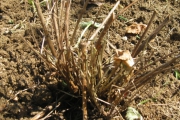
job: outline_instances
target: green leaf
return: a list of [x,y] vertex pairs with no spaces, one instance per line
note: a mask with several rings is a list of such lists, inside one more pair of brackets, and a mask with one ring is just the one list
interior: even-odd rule
[[150,101],[151,101],[151,99],[147,99],[142,101],[137,105],[141,105],[146,103]]
[[46,6],[46,2],[50,1],[48,0],[44,0],[40,2],[41,7],[42,6]]
[[28,0],[28,2],[31,6],[33,4],[33,0]]
[[93,21],[88,21],[90,22],[81,22],[80,24],[82,28],[84,28],[93,24]]
[[135,36],[137,37],[135,38],[140,39],[140,36],[138,35]]
[[9,20],[8,23],[9,24],[13,24],[14,23],[13,20]]
[[132,107],[128,107],[127,111],[126,116],[125,116],[127,120],[133,120],[138,119],[143,120],[143,118],[140,114],[136,109]]
[[99,28],[101,24],[99,23],[94,22],[96,23],[93,22],[95,21],[91,21],[87,22],[81,22],[80,24],[82,28],[86,28],[85,27],[93,25],[98,28],[98,26]]
[[128,21],[128,19],[122,16],[119,16],[119,19],[124,21]]
[[175,72],[175,75],[176,79],[180,80],[180,72],[177,70],[173,71]]

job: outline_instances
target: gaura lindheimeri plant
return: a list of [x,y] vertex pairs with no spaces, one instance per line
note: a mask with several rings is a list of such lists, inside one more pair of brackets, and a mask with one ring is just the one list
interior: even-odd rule
[[[40,6],[39,0],[35,0],[34,2],[37,12],[40,21],[43,29],[44,39],[46,44],[43,44],[41,48],[35,49],[29,42],[25,40],[27,43],[39,56],[48,66],[51,71],[59,76],[57,79],[65,84],[68,89],[69,87],[69,92],[82,95],[82,101],[83,119],[88,119],[87,99],[93,104],[104,117],[111,118],[121,116],[121,112],[125,110],[138,92],[158,74],[170,70],[174,67],[179,66],[178,62],[180,57],[179,51],[175,51],[166,56],[157,59],[149,64],[141,65],[141,58],[145,58],[148,59],[148,56],[143,53],[149,43],[167,23],[171,17],[166,17],[164,21],[145,39],[145,36],[155,16],[156,12],[153,13],[152,17],[147,25],[134,23],[126,31],[136,34],[144,32],[140,38],[133,51],[118,49],[106,39],[104,37],[106,34],[112,23],[116,18],[114,11],[119,6],[120,0],[116,3],[102,23],[95,27],[94,27],[93,31],[88,28],[96,23],[96,21],[92,22],[86,26],[82,34],[88,31],[89,33],[85,39],[81,39],[81,34],[77,34],[81,24],[81,20],[88,4],[88,0],[85,3],[82,9],[72,34],[68,34],[73,30],[70,30],[69,17],[71,5],[71,0],[62,0],[60,1],[56,0],[46,1],[48,14],[44,15]],[[147,69],[158,61],[165,58],[170,55],[174,55],[174,58],[157,67],[150,71]],[[139,0],[135,0],[135,1],[120,11],[119,14],[121,14]],[[108,45],[111,48],[108,52],[109,59],[105,56],[105,52]],[[40,40],[33,37],[37,42],[38,45]],[[119,103],[124,102],[124,105]]]

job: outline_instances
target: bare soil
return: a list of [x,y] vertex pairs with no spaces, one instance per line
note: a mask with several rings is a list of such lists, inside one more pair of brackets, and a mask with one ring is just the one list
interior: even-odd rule
[[[5,119],[10,120],[18,119],[25,120],[30,119],[43,110],[46,106],[51,105],[59,99],[62,95],[61,90],[66,91],[58,81],[52,77],[49,77],[51,72],[42,61],[23,41],[20,36],[22,36],[35,45],[35,44],[31,36],[31,29],[34,31],[34,35],[42,41],[42,37],[41,33],[42,29],[35,15],[32,10],[32,6],[27,3],[26,0],[1,0],[0,5],[0,119],[3,120]],[[165,26],[148,47],[148,52],[153,51],[152,59],[148,61],[151,62],[158,58],[164,56],[171,52],[180,50],[180,0],[140,0],[134,5],[122,14],[118,14],[120,10],[128,5],[133,1],[130,0],[121,0],[118,10],[116,10],[116,14],[117,18],[111,26],[106,38],[114,44],[117,48],[131,51],[138,40],[138,35],[126,34],[125,27],[129,25],[133,22],[148,24],[154,10],[157,12],[156,18],[151,26],[147,36],[169,15],[171,18],[170,22]],[[163,73],[153,79],[151,83],[146,87],[146,91],[141,94],[137,95],[136,99],[129,106],[135,107],[141,114],[145,120],[178,120],[180,117],[180,81],[174,77],[174,70],[172,70],[168,73]],[[75,95],[77,98],[70,96],[62,99],[59,103],[60,105],[46,119],[60,120],[61,119],[82,119],[81,102],[80,95]],[[71,25],[70,28],[74,28],[74,24],[77,20],[79,11],[82,7],[81,0],[73,0],[72,4],[70,20]],[[104,18],[115,4],[115,0],[109,1],[111,0],[103,1],[99,2],[104,4],[99,14],[97,22],[101,23]],[[83,21],[88,21],[95,17],[100,7],[95,4],[88,4],[87,12],[83,17]],[[104,119],[89,102],[89,115],[90,119]],[[150,100],[146,103],[141,105],[137,105],[144,100]],[[117,16],[123,16],[126,20],[121,19]],[[124,36],[126,36],[128,40],[123,40]],[[159,65],[165,62],[163,61],[159,61]],[[44,7],[44,13],[47,8]],[[171,56],[166,59],[169,59],[174,56]],[[176,70],[180,70],[180,68],[176,68]],[[30,28],[31,24],[32,28]]]

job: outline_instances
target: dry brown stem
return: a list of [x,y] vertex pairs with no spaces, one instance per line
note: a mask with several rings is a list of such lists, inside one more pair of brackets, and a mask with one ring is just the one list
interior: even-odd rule
[[70,40],[70,44],[73,45],[75,36],[76,36],[76,33],[78,29],[78,27],[83,15],[86,11],[86,8],[88,4],[89,0],[86,0],[85,5],[84,3],[83,9],[82,9],[78,18],[78,20],[75,27],[73,34]]
[[83,61],[82,64],[82,70],[81,74],[82,80],[82,102],[83,116],[83,120],[87,120],[88,119],[87,116],[88,116],[87,113],[87,73],[86,75],[87,72],[86,67],[87,53],[87,45],[85,43],[81,43],[80,46],[81,53],[82,55],[81,56]]
[[65,12],[65,22],[64,20],[65,26],[65,34],[66,48],[70,47],[69,46],[69,38],[68,40],[69,32],[69,14],[70,10],[71,0],[68,0],[65,4],[66,9]]
[[57,54],[53,44],[51,40],[50,39],[49,33],[46,26],[44,17],[42,13],[42,9],[41,11],[39,0],[36,0],[35,3],[36,9],[37,7],[37,12],[41,22],[45,35],[47,41],[50,49],[52,53],[52,55],[56,58],[57,58]]
[[179,52],[177,51],[179,50],[175,51],[162,57],[157,59],[151,63],[147,65],[140,68],[139,67],[139,71],[138,69],[134,74],[134,76],[132,76],[132,78],[133,80],[135,76],[136,77],[137,74],[141,74],[142,73],[143,74],[146,68],[151,67],[151,65],[152,65],[158,62],[159,61],[164,59],[171,55],[176,54],[174,53]]
[[[56,2],[54,2],[54,0],[52,2],[52,6],[54,6],[54,7],[52,11],[52,22],[55,32],[56,36],[55,40],[56,38],[57,45],[59,45],[58,50],[59,48],[59,51],[62,49],[60,45],[60,40],[59,29],[58,25],[59,27],[57,18],[57,14],[58,10],[57,12],[58,8],[57,9],[58,5],[57,7],[57,0],[56,1]],[[53,4],[55,3],[55,5]]]
[[164,71],[165,71],[169,70],[173,68],[171,65],[172,63],[176,63],[176,61],[179,62],[177,61],[180,57],[180,55],[175,57],[174,58],[160,66],[148,73],[138,78],[133,81],[133,84],[128,84],[126,88],[125,87],[125,91],[122,92],[122,95],[126,94],[128,91],[135,91],[135,90],[144,86],[151,81],[153,77],[151,76],[155,76],[160,73]]
[[90,43],[98,33],[103,27],[109,19],[113,13],[114,11],[118,6],[120,2],[120,1],[121,0],[117,1],[114,7],[112,8],[107,17],[106,17],[98,28],[90,38],[89,40],[91,40],[87,43],[90,44]]
[[82,79],[83,88],[82,89],[82,102],[83,116],[83,120],[87,120],[87,115],[88,117],[87,110],[87,81],[84,76]]
[[[99,28],[98,26],[98,28],[90,38],[89,40],[92,41],[94,38],[103,27],[111,16],[116,8],[117,8],[120,2],[120,0],[116,2],[116,3],[107,16],[103,21],[100,26]],[[136,0],[130,4],[122,10],[118,13],[120,14],[123,13],[123,12],[136,3],[138,0]],[[90,43],[91,42],[87,43],[90,44]]]
[[[136,70],[137,72],[133,71],[137,68],[133,67],[135,66],[138,68],[139,61],[135,65],[133,59],[129,58],[135,57],[145,48],[150,40],[154,38],[157,34],[166,24],[169,20],[168,16],[161,25],[143,42],[143,39],[149,28],[155,16],[155,11],[152,17],[148,24],[148,26],[142,36],[141,39],[136,46],[132,54],[132,56],[128,50],[129,56],[125,61],[126,54],[124,54],[113,47],[113,52],[109,52],[110,59],[106,61],[107,63],[104,64],[104,49],[106,41],[103,39],[115,18],[114,14],[114,10],[119,6],[120,1],[117,2],[107,16],[103,21],[100,27],[94,32],[90,38],[88,33],[86,40],[80,42],[79,46],[76,49],[72,46],[76,45],[74,43],[79,24],[88,4],[88,0],[86,1],[80,14],[71,38],[69,38],[69,19],[71,0],[62,0],[60,4],[60,8],[58,8],[58,0],[51,0],[51,7],[52,13],[51,17],[52,23],[52,29],[50,33],[48,33],[44,18],[41,9],[39,5],[39,0],[36,0],[35,6],[36,5],[38,14],[44,30],[45,36],[48,42],[51,51],[45,50],[46,54],[40,54],[30,46],[44,61],[60,75],[60,79],[67,84],[67,86],[72,92],[76,93],[80,92],[82,95],[82,104],[83,118],[84,120],[88,119],[87,103],[87,99],[91,98],[90,99],[97,108],[104,116],[112,118],[124,109],[117,110],[117,106],[127,96],[130,91],[135,93],[137,89],[139,89],[148,83],[153,78],[150,76],[154,76],[162,72],[171,69],[170,65],[180,58],[180,56],[176,57],[170,61],[160,66],[149,72],[145,69],[150,67],[150,65],[143,65],[143,70]],[[45,59],[49,54],[55,56],[57,60],[54,63],[53,58],[51,62]],[[118,14],[122,13],[131,6],[139,0],[135,0],[125,8],[118,13]],[[103,26],[105,27],[101,32],[98,39],[94,42],[92,42]],[[46,114],[46,110],[45,112],[40,113],[33,119],[38,119]],[[105,111],[102,104],[106,104],[109,103],[107,107],[110,111]],[[53,44],[49,38],[51,37],[56,39],[56,44]],[[133,99],[130,98],[123,106],[127,107],[128,102]],[[132,65],[128,64],[127,60],[132,60]],[[118,53],[114,55],[114,50]],[[107,102],[101,102],[103,101],[109,101]]]
[[132,57],[135,58],[137,54],[137,50],[139,49],[141,42],[142,44],[143,39],[149,28],[154,18],[155,18],[156,13],[154,10],[154,12],[147,26],[147,27],[144,32],[137,44],[134,49],[132,53]]
[[164,26],[169,22],[170,18],[169,16],[160,24],[162,25],[159,25],[157,29],[153,31],[153,33],[139,46],[138,44],[138,47],[134,53],[133,54],[134,57],[136,57],[141,51],[145,49],[146,46],[147,48],[147,45],[151,40],[155,38],[155,37]]
[[[63,24],[62,19],[63,21],[62,16],[64,5],[64,1],[62,1],[61,3],[60,1],[60,5],[59,16],[58,22],[59,34],[59,47],[62,51],[63,47],[63,37],[62,32],[63,30],[62,29],[63,27],[62,26]],[[63,59],[64,59],[64,58],[63,57]]]
[[113,12],[110,17],[105,25],[105,26],[100,35],[98,41],[97,39],[96,47],[97,51],[100,51],[98,52],[102,51],[102,41],[104,36],[108,30],[110,26],[115,19],[115,15]]

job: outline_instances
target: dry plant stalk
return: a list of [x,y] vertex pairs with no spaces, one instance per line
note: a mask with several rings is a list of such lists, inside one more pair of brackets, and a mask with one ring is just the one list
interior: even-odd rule
[[[156,13],[154,13],[145,31],[137,45],[132,53],[127,50],[122,50],[116,49],[113,45],[113,49],[111,52],[111,57],[107,64],[104,64],[103,60],[105,60],[104,53],[105,49],[104,48],[107,42],[104,37],[111,24],[115,19],[114,15],[114,11],[117,7],[120,1],[118,1],[112,9],[109,14],[104,20],[101,25],[92,35],[88,40],[81,41],[77,48],[73,48],[75,47],[77,41],[75,37],[77,32],[80,21],[84,13],[80,13],[78,21],[70,39],[69,36],[69,16],[70,12],[71,0],[60,0],[60,4],[58,0],[47,1],[48,6],[49,4],[50,23],[46,23],[46,19],[42,12],[39,2],[39,0],[35,0],[37,11],[39,17],[43,28],[45,37],[47,44],[44,48],[43,54],[33,49],[33,47],[27,42],[30,47],[46,62],[48,66],[54,70],[59,75],[61,80],[66,83],[71,92],[77,93],[78,92],[82,93],[82,103],[83,119],[88,119],[87,99],[90,99],[95,106],[96,106],[100,113],[109,118],[112,118],[117,115],[120,115],[119,112],[124,111],[123,107],[127,107],[127,104],[134,98],[135,94],[129,99],[125,105],[118,109],[117,108],[120,102],[127,98],[130,92],[136,92],[138,88],[140,88],[147,84],[153,78],[150,76],[154,76],[162,72],[172,68],[171,64],[174,63],[174,66],[177,66],[176,62],[180,57],[179,53],[171,60],[149,72],[145,74],[146,68],[151,67],[152,64],[144,66],[139,70],[138,63],[134,63],[133,59],[137,56],[144,57],[140,54],[148,44],[147,44],[150,40],[154,38],[157,33],[168,23],[169,17],[167,17],[161,25],[143,42],[143,39]],[[135,0],[134,2],[123,9],[120,13],[124,12],[128,8],[139,0]],[[100,32],[99,36],[96,40],[95,37],[98,33],[102,27],[104,25],[104,29]],[[88,3],[88,0],[87,0],[82,10],[85,10]],[[106,107],[110,111],[104,111],[104,103]],[[113,53],[114,49],[116,53]]]
[[81,66],[82,66],[81,76],[82,78],[81,77],[82,81],[81,79],[82,83],[82,105],[83,109],[82,107],[83,111],[83,120],[87,120],[88,119],[87,114],[87,79],[86,75],[87,76],[86,72],[87,70],[86,71],[87,66],[86,68],[87,53],[87,44],[85,43],[81,43],[79,47],[81,51],[81,57],[83,61]]
[[41,11],[39,0],[36,0],[35,3],[37,11],[39,17],[44,31],[45,35],[46,38],[50,49],[52,54],[53,54],[54,57],[57,57],[57,54],[52,42],[50,39],[50,36],[45,23],[45,19],[42,13],[42,9]]

